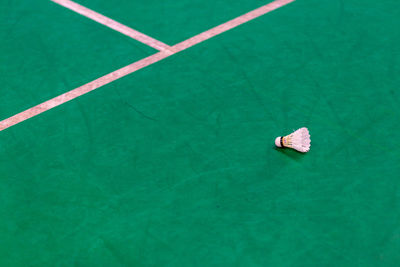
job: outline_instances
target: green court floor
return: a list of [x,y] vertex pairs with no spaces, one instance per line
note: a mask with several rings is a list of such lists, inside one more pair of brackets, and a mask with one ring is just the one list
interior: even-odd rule
[[[371,1],[342,1],[298,0],[292,3],[24,122],[0,132],[0,266],[398,266],[400,259],[400,47],[399,25],[400,4],[397,0]],[[49,1],[0,1],[0,121],[10,116],[152,54],[158,51]],[[240,1],[219,0],[211,1],[128,1],[82,0],[77,2],[170,45],[174,44],[270,2],[258,0]],[[309,127],[312,143],[311,151],[306,154],[274,148],[274,138],[303,126]]]

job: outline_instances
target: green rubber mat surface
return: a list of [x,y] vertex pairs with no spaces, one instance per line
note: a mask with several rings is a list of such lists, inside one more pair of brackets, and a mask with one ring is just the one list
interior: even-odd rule
[[82,85],[110,72],[127,65],[157,51],[149,47],[91,20],[73,12],[50,1],[0,1],[0,82],[1,86],[0,109],[0,119],[6,118],[42,102]]
[[[400,259],[400,154],[399,136],[400,94],[400,54],[397,22],[400,4],[396,1],[335,1],[300,0],[116,81],[22,123],[0,132],[0,266],[380,266],[397,266]],[[309,127],[312,142],[311,151],[306,154],[274,148],[274,138],[303,126]],[[106,70],[124,64],[125,56],[133,51],[134,58],[153,49],[141,50],[125,37],[104,28],[106,39],[116,35],[115,44],[125,46],[118,49],[97,43],[99,51],[117,51],[115,56],[110,52],[103,60],[110,63]],[[17,82],[14,71],[1,76],[5,83]],[[149,35],[159,29],[156,24],[146,25]],[[197,11],[187,8],[176,9],[177,14]],[[72,82],[76,82],[73,70],[65,69]],[[89,79],[105,69],[86,73]],[[137,5],[151,10],[151,2]],[[143,22],[149,17],[144,13],[137,18]],[[73,62],[66,52],[63,62]],[[122,15],[130,12],[127,7],[119,11]],[[172,1],[165,1],[166,6],[178,5]],[[82,36],[82,47],[89,42]],[[6,115],[14,110],[10,103]],[[83,60],[90,66],[100,64]],[[65,14],[75,15],[65,8]],[[2,85],[2,95],[8,91]]]
[[117,21],[149,35],[169,45],[173,45],[209,29],[273,1],[271,0],[235,0],[237,1],[223,0],[206,1],[198,0],[160,1],[156,0],[142,1],[121,0],[116,2],[115,1],[93,0],[78,0],[79,3],[105,15]]

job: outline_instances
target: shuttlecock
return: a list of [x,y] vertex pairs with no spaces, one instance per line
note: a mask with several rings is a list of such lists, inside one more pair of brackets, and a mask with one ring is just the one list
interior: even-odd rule
[[288,147],[304,153],[309,151],[310,149],[310,143],[311,141],[309,132],[307,128],[303,127],[290,134],[286,136],[278,137],[275,140],[275,145],[278,147]]

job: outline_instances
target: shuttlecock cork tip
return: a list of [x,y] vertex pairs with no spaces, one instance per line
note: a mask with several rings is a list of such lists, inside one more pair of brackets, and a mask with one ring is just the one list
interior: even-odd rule
[[275,145],[278,147],[282,147],[281,142],[281,137],[277,137],[275,140]]

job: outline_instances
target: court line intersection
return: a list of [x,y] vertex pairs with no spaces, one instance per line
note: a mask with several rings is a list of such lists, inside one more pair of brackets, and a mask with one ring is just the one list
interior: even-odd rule
[[40,114],[74,99],[141,69],[146,67],[207,40],[272,11],[295,1],[296,0],[277,0],[238,17],[190,38],[173,46],[169,46],[148,36],[119,23],[100,14],[75,3],[69,0],[51,0],[92,19],[113,29],[155,48],[160,51],[150,56],[117,70],[79,87],[42,103],[1,121],[0,122],[0,132],[8,128]]

